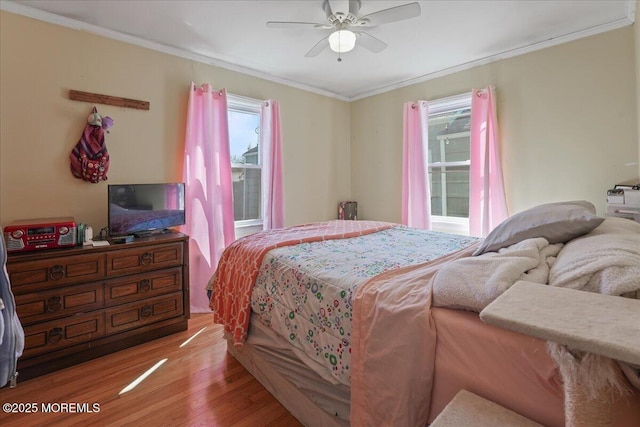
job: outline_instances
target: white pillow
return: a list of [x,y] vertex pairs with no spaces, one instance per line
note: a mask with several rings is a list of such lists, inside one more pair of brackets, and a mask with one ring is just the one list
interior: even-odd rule
[[488,252],[494,252],[529,238],[546,238],[551,244],[558,243],[563,243],[590,232],[603,222],[604,218],[595,215],[595,207],[588,201],[573,201],[539,205],[511,216],[495,228],[484,240],[472,256],[476,256]]

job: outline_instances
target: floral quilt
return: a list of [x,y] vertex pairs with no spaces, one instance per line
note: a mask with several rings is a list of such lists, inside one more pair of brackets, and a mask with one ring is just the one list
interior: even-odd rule
[[214,291],[209,306],[214,312],[214,322],[224,325],[225,333],[231,335],[234,345],[241,346],[246,339],[250,322],[252,289],[264,256],[268,251],[280,247],[332,239],[344,239],[364,235],[395,226],[395,224],[375,221],[329,221],[325,222],[305,224],[287,228],[265,230],[237,240],[227,247],[221,257],[215,273],[206,287]]
[[259,269],[251,299],[251,307],[263,322],[318,364],[313,369],[325,378],[329,375],[334,381],[349,385],[351,352],[351,332],[353,297],[356,288],[382,272],[407,266],[420,264],[462,249],[475,242],[476,238],[409,228],[404,226],[396,226],[376,233],[346,239],[318,241],[273,249],[265,254]]

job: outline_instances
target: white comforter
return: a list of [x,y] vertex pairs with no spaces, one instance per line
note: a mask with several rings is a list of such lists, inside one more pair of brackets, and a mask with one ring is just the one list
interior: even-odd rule
[[607,218],[603,224],[588,234],[564,244],[551,244],[544,238],[527,239],[496,252],[459,259],[443,267],[434,279],[433,294],[433,306],[471,310],[479,312],[516,282],[520,280],[616,296],[640,297],[640,224],[619,218]]
[[617,296],[621,295],[640,298],[640,233],[635,232],[640,228],[637,223],[625,219],[626,223],[622,222],[612,223],[620,228],[606,234],[606,227],[585,237],[576,239],[568,243],[550,272],[549,285],[575,289]]
[[439,271],[434,280],[433,287],[433,306],[471,310],[479,312],[516,282],[522,280],[544,284],[548,283],[550,268],[563,244],[550,244],[545,238],[533,238],[525,240],[496,252],[490,252],[479,256],[462,258],[446,265]]

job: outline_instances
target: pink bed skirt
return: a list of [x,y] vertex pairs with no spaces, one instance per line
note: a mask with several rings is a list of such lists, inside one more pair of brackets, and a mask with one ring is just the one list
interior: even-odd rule
[[[435,322],[437,334],[435,369],[429,423],[436,417],[461,389],[465,389],[517,412],[545,426],[564,426],[564,402],[561,376],[547,352],[545,341],[483,323],[475,312],[439,308],[432,308],[431,312]],[[634,389],[635,393],[630,398],[617,400],[614,408],[615,426],[640,426],[640,391]]]

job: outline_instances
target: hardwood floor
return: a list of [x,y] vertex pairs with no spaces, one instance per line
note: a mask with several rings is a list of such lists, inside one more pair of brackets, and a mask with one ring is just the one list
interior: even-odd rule
[[[0,423],[3,427],[45,425],[50,426],[91,425],[110,426],[139,425],[170,426],[301,426],[299,422],[274,398],[231,356],[227,354],[221,326],[213,324],[211,314],[194,314],[190,320],[188,330],[46,375],[22,382],[18,380],[18,386],[13,389],[7,387],[0,389],[0,404],[17,403],[29,404],[27,409],[37,409],[37,413],[12,413],[0,412]],[[157,363],[166,358],[166,362],[130,391],[118,394],[129,384]],[[73,407],[75,413],[60,411],[62,403],[87,404]],[[99,411],[85,412],[97,403]],[[179,348],[189,337],[194,338],[187,344]],[[55,411],[43,414],[43,410]]]

